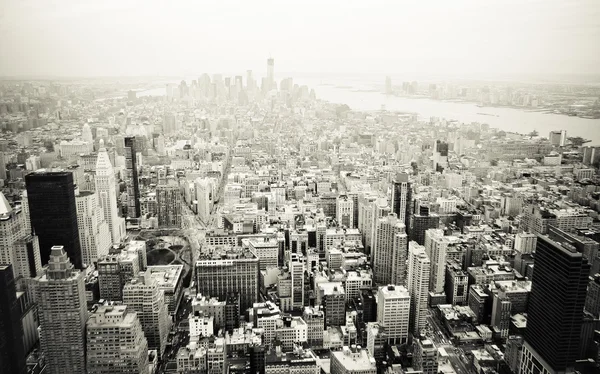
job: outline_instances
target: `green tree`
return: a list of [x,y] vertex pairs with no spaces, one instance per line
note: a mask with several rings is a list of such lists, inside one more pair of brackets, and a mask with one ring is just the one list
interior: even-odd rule
[[581,147],[583,144],[591,142],[591,140],[585,139],[581,137],[568,137],[567,139],[570,141],[572,146],[577,147]]

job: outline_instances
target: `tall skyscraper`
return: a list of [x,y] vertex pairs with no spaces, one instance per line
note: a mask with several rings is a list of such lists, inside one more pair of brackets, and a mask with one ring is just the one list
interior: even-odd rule
[[431,268],[431,264],[424,247],[413,241],[409,242],[409,252],[407,286],[411,298],[410,319],[410,331],[416,336],[425,325],[426,321],[429,290],[429,280]]
[[267,61],[267,82],[269,86],[269,90],[270,90],[275,88],[274,69],[274,59],[270,57]]
[[525,374],[534,373],[562,373],[573,367],[578,358],[581,329],[583,321],[583,313],[590,266],[586,257],[573,246],[565,242],[560,244],[545,236],[539,235],[536,246],[535,269],[532,278],[532,286],[529,300],[527,324],[521,367],[521,373]]
[[79,233],[83,259],[83,263],[88,266],[96,263],[98,259],[108,254],[110,248],[112,243],[108,225],[105,221],[102,209],[98,204],[97,193],[86,191],[81,192],[76,191],[76,202],[78,218]]
[[105,148],[101,148],[98,154],[96,165],[95,187],[98,195],[98,201],[103,211],[104,219],[108,225],[113,244],[119,244],[126,234],[125,227],[125,222],[123,218],[119,216],[117,202],[117,196],[115,174],[108,154]]
[[127,203],[127,214],[129,218],[137,218],[141,216],[140,201],[140,196],[138,174],[137,149],[135,137],[126,137],[124,141],[125,165],[126,169],[126,177],[125,181],[126,185],[128,198]]
[[446,260],[446,253],[448,245],[448,241],[444,237],[444,232],[440,229],[430,229],[426,231],[425,238],[425,250],[431,262],[431,268],[429,288],[431,292],[438,293],[444,292]]
[[[403,284],[405,280],[401,276],[406,274],[406,260],[408,240],[405,231],[405,225],[397,218],[395,214],[391,213],[386,217],[378,219],[375,231],[375,241],[373,247],[373,266],[374,282],[381,284]],[[401,262],[404,258],[404,263]]]
[[[6,199],[2,192],[0,194],[0,264],[12,264],[12,270],[17,284],[21,278],[33,278],[39,275],[42,269],[39,245],[37,236],[32,236],[27,224],[28,218],[24,210],[17,207],[12,207]],[[22,291],[23,289],[19,284],[18,289]]]
[[157,214],[158,220],[158,228],[177,228],[181,227],[182,209],[181,195],[177,181],[173,178],[169,178],[166,184],[159,184],[156,188]]
[[75,270],[62,246],[52,246],[48,264],[43,275],[37,279],[36,290],[40,328],[40,346],[45,355],[48,374],[62,374],[66,373],[85,374],[85,326],[88,318],[84,275],[79,270]]
[[0,151],[0,180],[4,180],[3,181],[7,179],[6,164],[6,159],[4,153],[5,152]]
[[17,300],[16,291],[16,284],[11,264],[4,265],[0,264],[0,373],[26,374],[26,354],[23,342],[23,330],[21,322],[21,315],[20,306]]
[[49,262],[52,247],[57,245],[62,246],[77,269],[83,269],[83,258],[80,244],[74,183],[72,172],[51,172],[40,170],[25,176],[28,203],[32,229],[39,239],[42,266]]
[[409,219],[411,211],[412,201],[412,187],[410,183],[408,173],[397,173],[392,183],[391,203],[392,211],[408,228],[409,224]]
[[164,292],[160,289],[156,278],[153,278],[149,270],[144,272],[140,272],[138,277],[133,279],[124,286],[123,291],[123,303],[136,312],[143,328],[148,344],[149,349],[156,349],[161,357],[162,356],[166,346],[170,324],[168,308],[164,298]]
[[91,314],[87,324],[87,374],[148,374],[148,343],[136,313],[130,311],[126,305],[116,306],[99,306],[96,311]]
[[292,283],[292,307],[295,309],[302,309],[304,306],[304,264],[305,264],[303,256],[301,254],[293,253],[290,256],[290,260],[288,264],[290,270]]
[[402,344],[408,341],[410,306],[410,296],[408,290],[402,286],[387,285],[379,288],[377,295],[377,322],[385,328],[388,335],[388,342],[391,344]]

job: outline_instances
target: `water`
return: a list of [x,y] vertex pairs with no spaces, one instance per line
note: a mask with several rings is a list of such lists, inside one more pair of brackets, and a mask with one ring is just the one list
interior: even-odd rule
[[[373,89],[373,82],[362,81],[349,78],[344,80],[324,81],[317,79],[300,79],[294,81],[300,84],[305,84],[314,89],[318,98],[334,103],[347,104],[352,110],[369,111],[380,110],[384,105],[386,110],[416,113],[422,119],[428,120],[432,116],[467,123],[475,122],[486,123],[493,127],[509,132],[528,134],[535,130],[542,136],[548,136],[549,132],[555,130],[567,130],[567,136],[580,136],[593,142],[587,144],[600,144],[600,119],[588,119],[551,113],[545,113],[513,108],[497,107],[478,107],[475,103],[441,101],[422,98],[413,98],[390,96],[377,92],[357,91],[362,90]],[[166,88],[161,87],[138,92],[138,96],[160,96],[165,95]],[[332,83],[339,86],[324,85],[320,82]]]

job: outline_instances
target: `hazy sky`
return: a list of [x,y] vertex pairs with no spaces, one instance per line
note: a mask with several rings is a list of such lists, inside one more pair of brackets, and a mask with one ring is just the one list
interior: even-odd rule
[[444,74],[600,74],[600,0],[468,0],[310,1],[280,1],[88,0],[0,0],[0,75],[116,76],[129,75],[166,75],[199,74],[203,72],[243,73],[247,69],[254,69],[256,77],[265,75],[267,57],[274,56],[276,72],[322,72],[394,74],[410,72]]

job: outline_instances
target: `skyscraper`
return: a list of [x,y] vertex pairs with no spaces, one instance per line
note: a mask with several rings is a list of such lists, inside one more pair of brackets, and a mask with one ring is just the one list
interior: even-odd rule
[[[6,199],[2,192],[0,192],[0,264],[12,264],[12,271],[17,282],[24,277],[29,278],[33,278],[39,275],[42,269],[40,255],[39,245],[37,236],[32,236],[30,231],[27,230],[28,225],[26,223],[28,218],[23,210],[17,207],[13,208]],[[17,287],[22,290],[20,286]]]
[[304,265],[305,263],[302,254],[292,253],[290,256],[290,260],[288,264],[290,270],[292,283],[292,307],[295,309],[302,309],[304,306]]
[[173,178],[169,178],[166,184],[159,184],[156,189],[157,212],[158,222],[158,228],[177,228],[181,227],[182,209],[181,195],[177,181]]
[[130,311],[126,305],[117,306],[99,306],[96,311],[91,314],[87,324],[87,374],[148,374],[148,344],[136,313]]
[[529,301],[527,325],[521,370],[524,374],[544,372],[552,373],[561,372],[573,367],[575,362],[578,358],[578,352],[589,271],[590,266],[586,257],[573,246],[565,242],[560,244],[545,236],[539,235],[536,247],[535,268],[532,279],[532,285]]
[[80,241],[83,259],[83,263],[89,266],[96,263],[98,259],[108,254],[110,248],[112,243],[108,225],[105,221],[102,209],[98,204],[97,193],[86,191],[81,192],[76,191],[76,200]]
[[410,241],[409,246],[407,287],[411,297],[410,310],[410,331],[416,335],[425,326],[427,313],[427,309],[429,290],[429,280],[431,268],[431,264],[424,247],[413,241]]
[[4,152],[0,151],[0,180],[6,180],[7,178],[6,165],[6,161],[5,157]]
[[108,154],[105,148],[101,148],[98,154],[96,165],[95,185],[99,204],[103,210],[104,218],[108,225],[113,244],[119,244],[125,235],[125,224],[124,219],[120,217],[118,213],[116,183],[114,171]]
[[126,185],[128,198],[127,203],[127,214],[129,218],[137,218],[141,216],[140,201],[137,155],[136,138],[134,137],[125,137],[124,141],[125,165],[126,169],[126,177],[125,181]]
[[161,357],[162,356],[166,346],[170,324],[168,307],[164,299],[164,292],[160,289],[156,278],[153,278],[149,270],[144,272],[140,272],[138,277],[133,279],[124,286],[123,291],[123,303],[136,312],[141,323],[148,342],[149,349],[156,349]]
[[431,262],[431,268],[429,288],[431,292],[440,293],[444,292],[446,259],[446,253],[448,245],[448,241],[444,237],[444,232],[440,229],[430,229],[426,231],[425,240],[425,250]]
[[42,265],[48,264],[52,247],[57,245],[62,246],[77,269],[83,269],[83,258],[80,244],[74,183],[72,172],[51,172],[40,170],[25,176],[32,229],[39,239],[39,243]]
[[405,225],[397,218],[395,214],[391,213],[386,217],[378,219],[375,231],[375,239],[373,247],[373,266],[374,282],[381,284],[390,284],[403,283],[405,279],[400,279],[406,272],[406,263],[402,264],[402,258],[406,261],[406,256],[408,240],[405,231]]
[[377,295],[377,322],[385,328],[388,335],[388,342],[391,344],[404,344],[408,339],[410,307],[410,296],[407,288],[400,286],[388,285],[379,288]]
[[407,173],[397,173],[392,183],[391,203],[392,211],[408,228],[409,224],[409,219],[411,211],[412,201],[412,188],[409,181],[409,177]]
[[274,89],[275,84],[274,73],[274,59],[270,57],[267,61],[267,81],[269,90]]
[[11,264],[3,265],[0,264],[0,373],[6,373],[23,374],[27,372],[26,367],[26,353],[24,349],[23,338],[23,330],[21,322],[20,307],[17,300],[15,280]]
[[37,279],[36,290],[40,328],[40,346],[45,355],[48,374],[62,374],[66,373],[85,374],[85,327],[87,320],[87,305],[85,293],[85,282],[84,275],[79,270],[75,270],[62,246],[52,246],[48,264],[43,275]]

